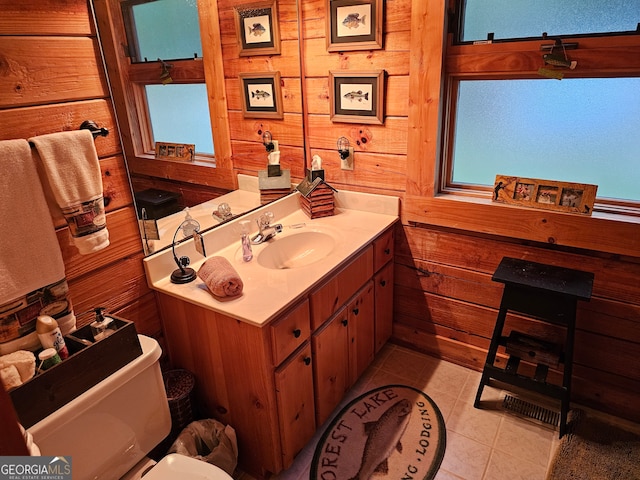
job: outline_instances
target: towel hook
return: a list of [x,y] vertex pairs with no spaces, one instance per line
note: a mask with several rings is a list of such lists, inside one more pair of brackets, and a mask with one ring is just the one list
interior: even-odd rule
[[95,140],[96,136],[101,136],[106,137],[109,133],[109,129],[102,127],[103,128],[98,127],[94,121],[90,120],[84,120],[80,126],[80,129],[85,129],[90,130]]

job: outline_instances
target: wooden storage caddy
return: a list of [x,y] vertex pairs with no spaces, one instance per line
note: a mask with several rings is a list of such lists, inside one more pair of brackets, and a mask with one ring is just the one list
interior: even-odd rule
[[113,334],[90,345],[84,345],[79,339],[94,340],[89,324],[66,336],[65,341],[70,353],[69,357],[60,363],[37,375],[25,383],[9,392],[20,423],[27,429],[69,402],[142,354],[142,351],[135,326],[132,322],[109,315],[116,322],[117,329]]

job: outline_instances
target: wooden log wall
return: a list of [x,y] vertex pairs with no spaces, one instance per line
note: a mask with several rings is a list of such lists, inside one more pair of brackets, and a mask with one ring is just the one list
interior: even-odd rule
[[[135,322],[138,332],[155,337],[162,342],[162,329],[153,292],[148,288],[142,262],[143,252],[126,168],[90,8],[87,0],[54,1],[26,0],[20,2],[0,0],[0,140],[22,138],[51,133],[78,129],[84,120],[92,120],[111,131],[107,137],[97,137],[96,144],[102,173],[110,246],[94,254],[80,255],[73,244],[69,230],[61,216],[55,219],[56,230],[65,265],[70,294],[76,315],[98,306],[104,306],[107,311]],[[79,327],[92,322],[92,314],[78,315],[77,322]]]

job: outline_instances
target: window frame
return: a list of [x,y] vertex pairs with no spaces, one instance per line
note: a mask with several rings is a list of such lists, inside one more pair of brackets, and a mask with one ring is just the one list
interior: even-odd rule
[[95,11],[99,21],[100,36],[113,96],[128,167],[131,174],[164,178],[182,182],[195,182],[201,185],[231,190],[237,188],[237,181],[233,169],[230,129],[226,104],[226,94],[217,0],[197,0],[199,13],[201,39],[203,56],[191,59],[164,60],[173,65],[170,72],[174,83],[206,83],[210,118],[215,151],[215,155],[197,154],[193,162],[182,162],[155,158],[155,146],[146,101],[145,84],[160,84],[161,63],[157,61],[133,62],[129,54],[121,4],[128,0],[93,0]]
[[[449,0],[411,0],[411,19],[410,70],[408,94],[409,109],[407,147],[407,167],[406,190],[402,203],[401,219],[405,225],[439,229],[473,235],[488,235],[508,241],[533,242],[541,246],[546,244],[551,248],[562,247],[592,252],[597,255],[611,254],[640,258],[640,217],[595,211],[592,216],[580,215],[514,206],[493,202],[490,194],[481,197],[439,192],[441,169],[441,148],[445,105],[443,101],[445,53],[448,40],[446,28]],[[634,67],[640,71],[640,35],[638,38],[620,37],[611,41],[624,43],[610,48],[613,55],[633,55]],[[518,44],[508,44],[514,52]],[[610,68],[611,75],[615,75],[615,68]],[[488,51],[485,46],[475,45]]]
[[[443,105],[442,128],[438,183],[436,187],[438,193],[477,197],[486,196],[493,186],[458,184],[452,182],[453,156],[452,148],[455,124],[456,90],[460,80],[540,79],[537,70],[541,64],[542,45],[554,45],[556,37],[542,38],[503,39],[490,43],[458,42],[458,32],[462,15],[458,12],[461,0],[450,0],[449,29],[443,55],[443,84],[442,97]],[[579,69],[563,71],[565,78],[595,78],[640,77],[640,61],[631,59],[634,55],[631,49],[640,47],[640,35],[635,32],[613,32],[593,35],[582,34],[563,36],[562,41],[568,43],[578,43],[578,48],[570,51],[571,58],[578,61]],[[598,197],[594,206],[594,211],[640,216],[640,201],[623,200]]]

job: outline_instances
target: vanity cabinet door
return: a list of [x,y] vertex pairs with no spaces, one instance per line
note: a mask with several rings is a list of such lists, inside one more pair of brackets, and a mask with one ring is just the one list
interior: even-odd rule
[[349,382],[349,338],[347,309],[343,307],[336,315],[312,336],[312,348],[314,363],[314,376],[316,407],[316,425],[322,425],[342,399],[348,388]]
[[374,286],[372,281],[369,281],[347,306],[349,337],[350,379],[349,386],[353,385],[372,361],[374,357],[374,348],[375,326],[374,317],[375,313],[374,296]]
[[283,468],[286,469],[291,465],[296,454],[304,447],[314,434],[316,429],[314,401],[313,370],[310,344],[307,342],[275,371],[275,385],[282,453]]
[[394,275],[394,262],[390,261],[374,276],[375,310],[375,352],[378,352],[391,336],[392,332],[393,316],[393,297]]

